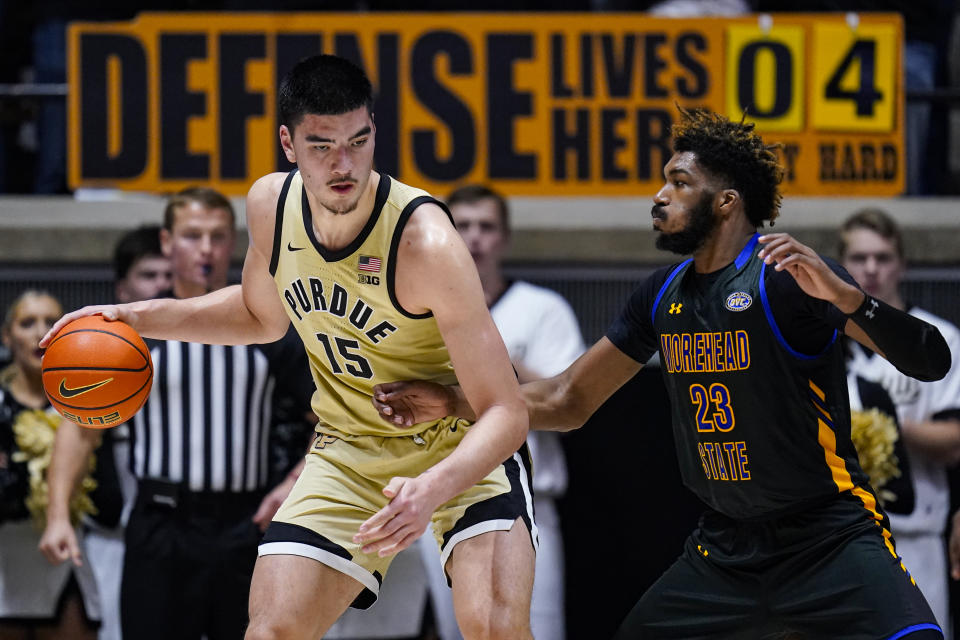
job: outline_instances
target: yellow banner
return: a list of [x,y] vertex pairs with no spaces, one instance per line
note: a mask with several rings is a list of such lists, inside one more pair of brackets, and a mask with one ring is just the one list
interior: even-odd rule
[[511,195],[648,195],[662,184],[661,168],[669,156],[669,130],[677,115],[676,106],[705,106],[739,120],[745,112],[769,142],[781,142],[786,194],[895,195],[904,186],[902,22],[896,14],[777,14],[726,19],[666,19],[637,14],[226,14],[144,14],[130,23],[74,23],[69,28],[69,179],[72,187],[96,186],[164,193],[202,182],[229,194],[243,194],[255,179],[272,171],[289,169],[278,145],[275,99],[280,78],[299,58],[316,53],[335,53],[360,63],[376,86],[377,169],[441,196],[463,182],[485,182]]

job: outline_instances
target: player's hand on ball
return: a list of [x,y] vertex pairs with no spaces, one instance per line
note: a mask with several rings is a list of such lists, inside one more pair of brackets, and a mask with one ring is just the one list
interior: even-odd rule
[[449,387],[432,382],[422,381],[402,381],[375,385],[372,402],[382,419],[396,426],[408,427],[412,425],[443,418],[453,414],[454,395]]
[[55,323],[39,343],[39,348],[46,348],[64,326],[79,318],[94,315],[101,315],[108,321],[120,320],[136,328],[136,314],[130,310],[128,305],[93,305],[84,307],[64,315]]
[[92,428],[106,428],[118,425],[129,419],[140,410],[150,393],[153,377],[153,366],[149,350],[139,334],[124,321],[109,322],[99,315],[86,315],[69,322],[48,344],[41,361],[41,378],[44,391],[52,406],[64,417],[82,426]]
[[383,490],[383,494],[391,499],[387,505],[362,524],[353,541],[362,546],[361,551],[366,554],[377,554],[380,558],[395,554],[410,546],[424,531],[434,511],[439,504],[431,495],[428,482],[423,476],[415,478],[394,477]]

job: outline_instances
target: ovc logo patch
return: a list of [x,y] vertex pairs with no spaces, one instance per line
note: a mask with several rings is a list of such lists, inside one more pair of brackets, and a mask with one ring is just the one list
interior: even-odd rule
[[752,298],[747,292],[739,291],[730,294],[725,301],[725,306],[729,311],[740,312],[750,307],[752,303]]

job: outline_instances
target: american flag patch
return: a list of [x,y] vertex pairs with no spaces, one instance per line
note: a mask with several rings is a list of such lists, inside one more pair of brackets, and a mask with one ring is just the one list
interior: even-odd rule
[[377,273],[381,271],[381,258],[370,256],[364,256],[360,255],[358,262],[358,270]]

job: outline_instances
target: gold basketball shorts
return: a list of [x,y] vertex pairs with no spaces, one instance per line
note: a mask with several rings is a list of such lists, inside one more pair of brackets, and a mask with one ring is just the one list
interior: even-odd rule
[[[361,524],[390,502],[381,491],[394,476],[415,477],[450,454],[471,427],[469,422],[450,418],[416,435],[391,437],[346,435],[325,427],[320,428],[307,456],[305,468],[269,526],[259,548],[259,556],[279,554],[298,555],[314,559],[356,579],[365,587],[351,606],[363,609],[373,604],[392,558],[362,553],[359,545],[352,541]],[[431,527],[441,552],[441,561],[444,565],[457,543],[490,531],[509,530],[518,517],[526,524],[535,550],[538,542],[534,519],[530,460],[525,445],[477,484],[438,508],[431,518]]]

